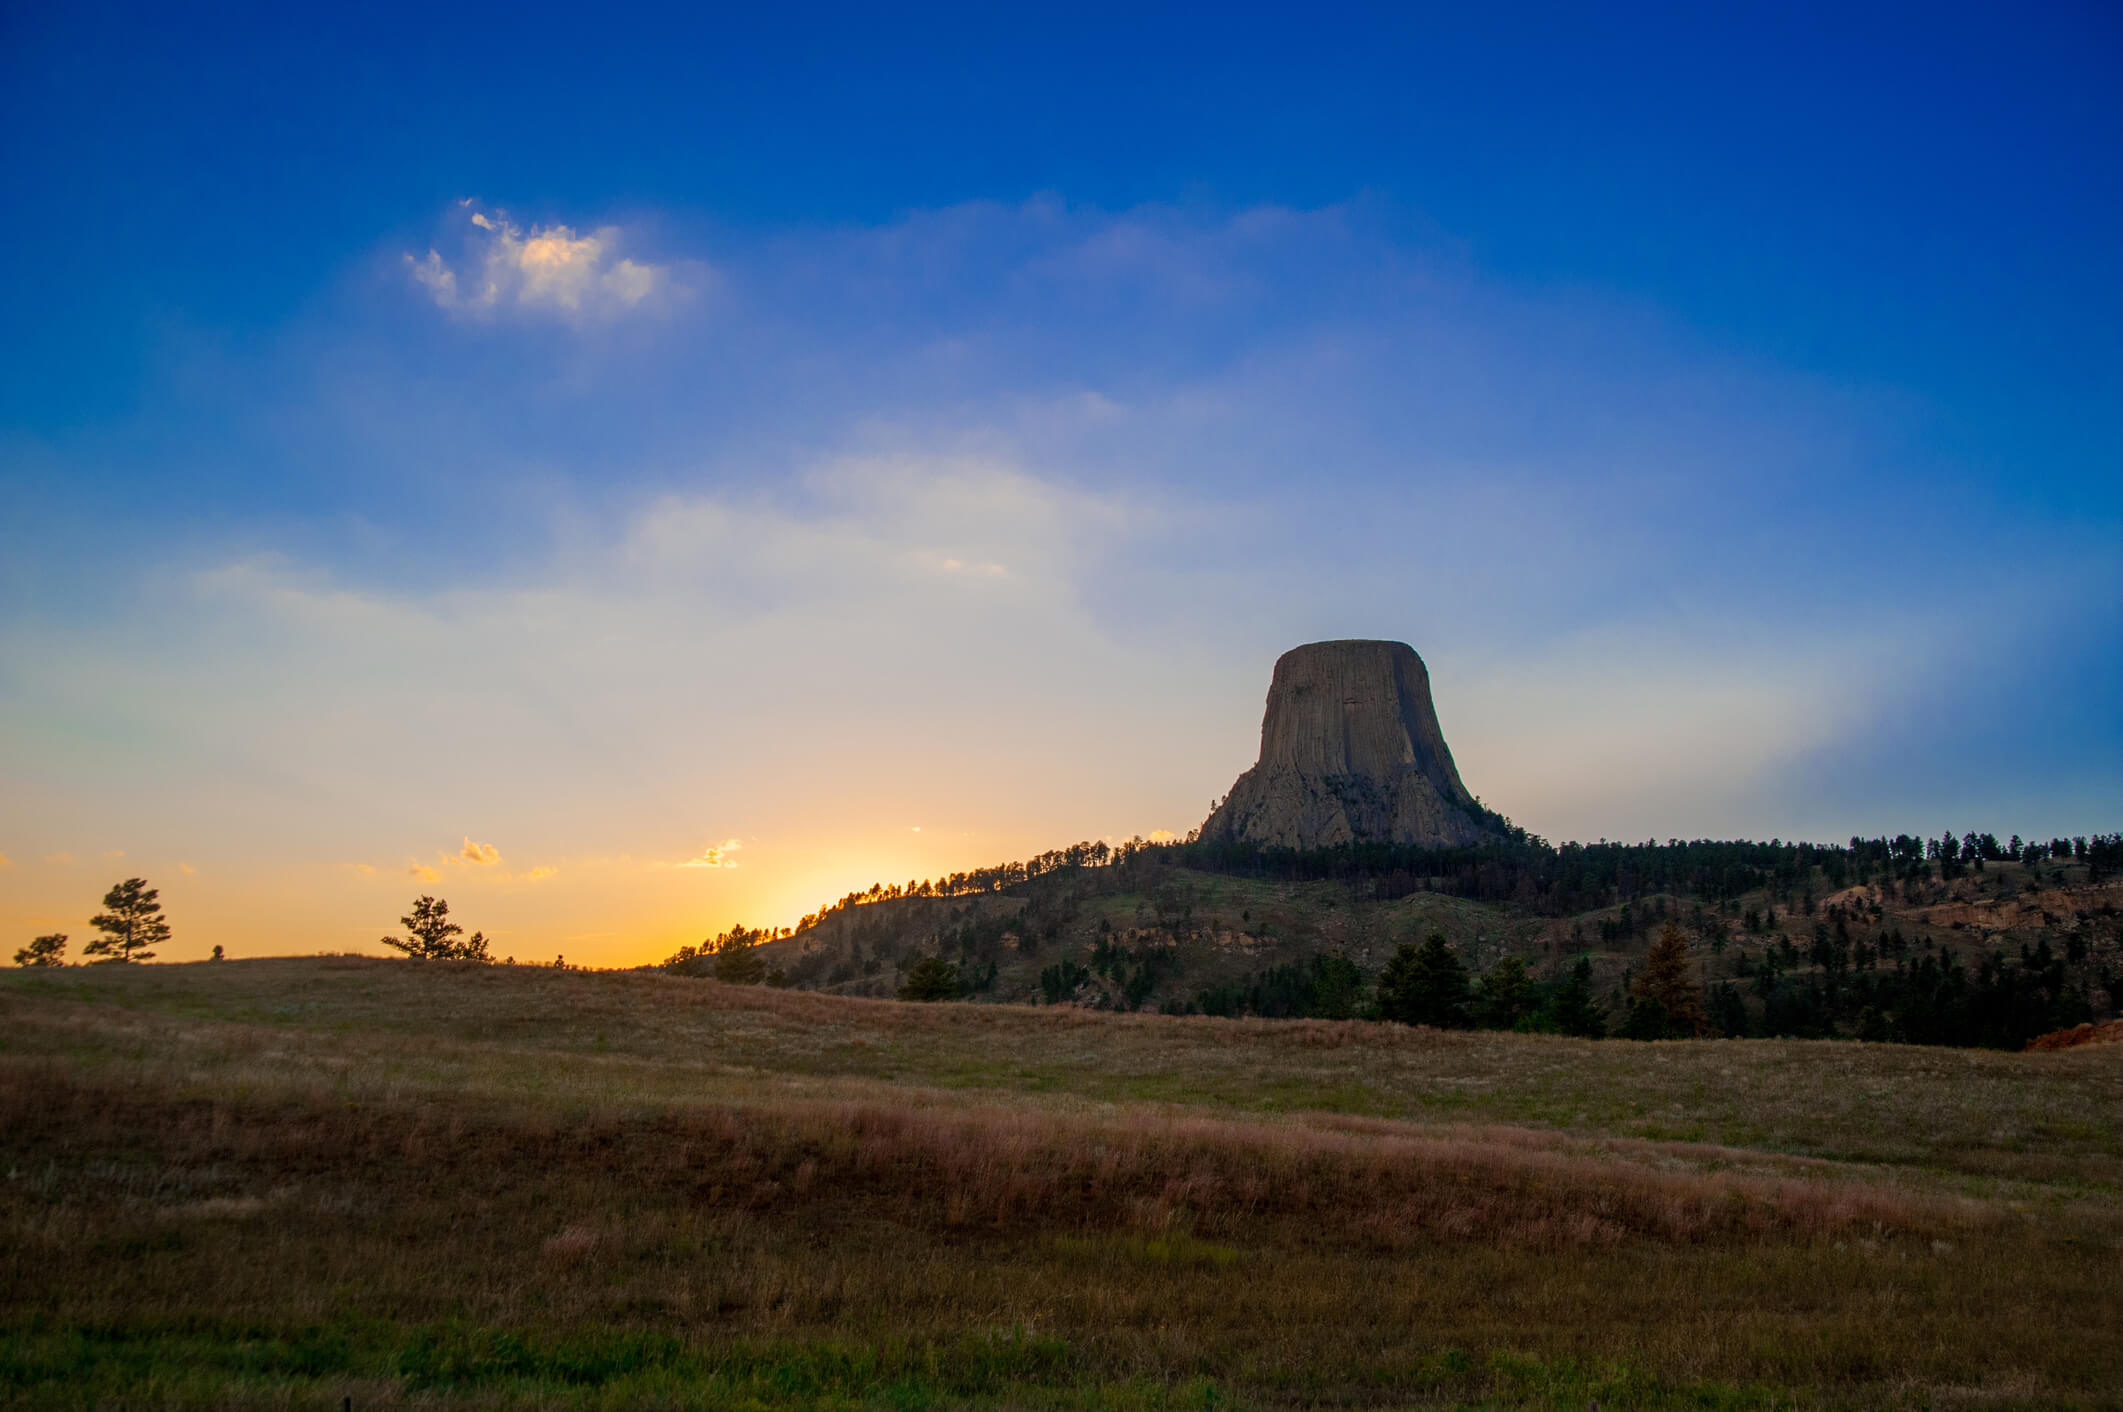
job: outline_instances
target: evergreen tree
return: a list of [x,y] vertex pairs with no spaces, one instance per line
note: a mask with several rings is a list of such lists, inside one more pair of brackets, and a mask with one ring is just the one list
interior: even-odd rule
[[1651,1041],[1683,1037],[1661,1002],[1654,998],[1632,996],[1619,1031],[1621,1037],[1634,1040]]
[[712,973],[715,979],[729,984],[746,985],[758,984],[765,979],[767,966],[754,948],[765,935],[765,931],[749,931],[740,924],[715,939],[712,945],[713,952]]
[[1356,965],[1345,956],[1337,953],[1316,955],[1311,959],[1306,978],[1305,1014],[1312,1017],[1332,1019],[1348,1019],[1355,1016],[1362,1000],[1363,978]]
[[[1633,1004],[1631,1019],[1625,1022],[1625,1035],[1635,1038],[1699,1036],[1708,1029],[1701,992],[1685,937],[1677,924],[1668,921],[1654,941],[1630,989]],[[1634,1020],[1638,1007],[1657,1006],[1656,1013],[1647,1008],[1644,1021]],[[1655,1024],[1664,1032],[1655,1036],[1639,1032]]]
[[1065,958],[1058,963],[1043,970],[1039,979],[1043,998],[1046,1004],[1058,1004],[1073,997],[1078,989],[1090,980],[1090,972],[1070,959]]
[[1556,989],[1549,1002],[1545,1016],[1546,1024],[1556,1032],[1574,1037],[1601,1038],[1608,1032],[1605,1011],[1593,997],[1592,968],[1589,956],[1581,954],[1567,979]]
[[51,967],[64,965],[63,955],[68,943],[68,935],[56,933],[36,937],[28,945],[14,953],[14,964],[23,967]]
[[1480,978],[1475,988],[1473,1015],[1474,1023],[1482,1028],[1511,1029],[1537,1009],[1538,999],[1536,988],[1522,960],[1515,956],[1507,956]]
[[1465,1028],[1468,1024],[1469,985],[1466,970],[1441,933],[1433,932],[1420,948],[1403,943],[1380,976],[1378,986],[1381,1017],[1407,1024],[1425,1024],[1443,1028]]
[[1711,1020],[1715,1029],[1727,1038],[1745,1038],[1750,1030],[1749,1017],[1744,1001],[1736,987],[1726,980],[1714,988],[1711,997]]
[[380,943],[405,953],[414,959],[491,961],[487,940],[481,932],[462,942],[455,940],[464,930],[449,919],[449,906],[446,900],[424,895],[416,900],[411,911],[400,920],[407,932],[407,937],[383,936]]
[[960,994],[957,967],[937,956],[927,956],[919,959],[910,967],[898,992],[899,999],[929,1002],[955,999]]
[[104,934],[85,945],[84,955],[105,957],[110,961],[119,963],[152,959],[154,952],[148,948],[166,942],[172,933],[169,923],[160,915],[159,890],[148,887],[144,879],[134,877],[114,886],[103,899],[106,910],[91,919],[91,924]]

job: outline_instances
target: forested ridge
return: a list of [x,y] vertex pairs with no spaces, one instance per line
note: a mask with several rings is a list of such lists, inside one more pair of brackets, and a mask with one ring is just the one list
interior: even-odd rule
[[2002,842],[1992,833],[1852,838],[1847,844],[1694,840],[1552,844],[1512,827],[1508,838],[1493,844],[1438,848],[1365,842],[1307,851],[1228,841],[1084,842],[1019,861],[898,884],[874,884],[803,917],[794,930],[799,934],[847,908],[910,897],[947,898],[1004,892],[1062,869],[1153,864],[1276,881],[1339,881],[1362,885],[1373,898],[1392,898],[1420,890],[1519,907],[1534,915],[1566,916],[1662,892],[1723,902],[1765,888],[1782,897],[1810,884],[1817,868],[1832,889],[1874,881],[1951,881],[1994,862],[2083,861],[2093,883],[2123,875],[2123,833]]
[[[2033,1036],[2123,1010],[2123,960],[2112,885],[2123,876],[2123,834],[2028,839],[1977,832],[1808,841],[1684,840],[1552,844],[1513,828],[1499,842],[1451,849],[1368,844],[1302,851],[1205,840],[1086,842],[1017,862],[851,893],[788,931],[718,937],[716,950],[770,941],[771,967],[723,962],[717,971],[808,987],[919,998],[987,998],[1191,1014],[1388,1019],[1421,1014],[1425,1023],[1664,1038],[1683,1034],[1816,1037],[2016,1048]],[[1398,919],[1413,905],[1460,907],[1457,938],[1426,954],[1446,999],[1393,990],[1392,966],[1422,940]],[[1647,946],[1669,928],[1678,939],[1660,995],[1646,992]]]

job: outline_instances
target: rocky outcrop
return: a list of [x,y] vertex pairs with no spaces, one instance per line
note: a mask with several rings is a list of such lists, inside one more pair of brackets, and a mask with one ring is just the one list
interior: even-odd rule
[[1398,642],[1351,640],[1308,644],[1287,652],[1276,662],[1263,722],[1261,755],[1202,826],[1201,837],[1305,849],[1368,841],[1437,846],[1477,843],[1499,836],[1499,831],[1463,785],[1436,719],[1426,668],[1412,648]]

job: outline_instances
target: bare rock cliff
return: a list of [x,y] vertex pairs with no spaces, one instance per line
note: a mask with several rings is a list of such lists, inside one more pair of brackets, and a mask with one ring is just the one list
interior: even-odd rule
[[1238,779],[1226,799],[1203,824],[1201,837],[1306,849],[1359,841],[1428,845],[1472,844],[1499,834],[1462,783],[1436,719],[1425,665],[1411,647],[1393,641],[1345,640],[1308,644],[1285,653],[1276,663],[1264,718],[1259,762]]

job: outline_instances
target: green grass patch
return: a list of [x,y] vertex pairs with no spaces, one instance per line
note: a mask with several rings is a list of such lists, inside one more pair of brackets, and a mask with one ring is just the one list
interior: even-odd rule
[[[619,1329],[554,1335],[453,1323],[406,1326],[371,1321],[288,1328],[199,1320],[170,1323],[118,1322],[53,1329],[36,1324],[0,1332],[0,1399],[11,1405],[60,1408],[120,1405],[215,1406],[455,1405],[607,1408],[642,1406],[704,1409],[809,1408],[914,1412],[918,1409],[1024,1407],[1122,1412],[1138,1409],[1233,1409],[1323,1402],[1374,1406],[1563,1407],[1750,1409],[1792,1406],[1789,1389],[1661,1379],[1631,1361],[1593,1363],[1506,1353],[1477,1357],[1452,1347],[1397,1366],[1262,1379],[1249,1386],[1197,1374],[1121,1375],[1060,1339],[1012,1328],[935,1341],[807,1339],[688,1342],[671,1335]],[[1183,1239],[1134,1243],[1129,1259],[1220,1269],[1239,1259],[1238,1252]],[[1085,1247],[1083,1255],[1111,1256],[1115,1249]]]

